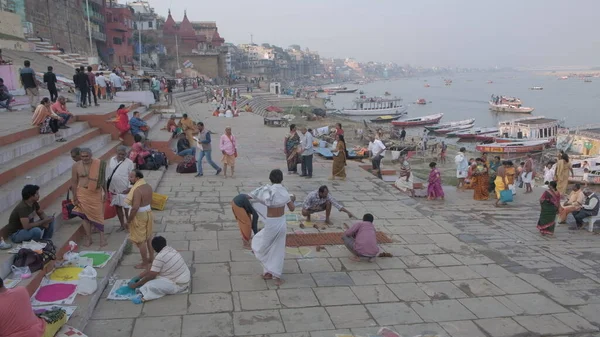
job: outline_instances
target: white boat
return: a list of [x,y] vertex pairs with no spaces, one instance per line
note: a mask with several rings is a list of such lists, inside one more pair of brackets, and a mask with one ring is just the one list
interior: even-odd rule
[[557,135],[562,131],[561,127],[562,121],[556,119],[540,116],[538,117],[529,117],[506,121],[499,122],[498,125],[499,130],[498,135],[495,139],[496,142],[509,142],[529,140],[556,140]]
[[461,139],[475,139],[476,135],[493,134],[497,134],[499,130],[497,127],[488,127],[482,128],[478,127],[468,131],[456,131],[448,133],[447,136],[453,136],[458,137]]
[[425,128],[432,130],[445,129],[453,127],[465,125],[472,124],[474,123],[475,119],[466,119],[464,120],[458,121],[454,121],[446,123],[433,126],[429,126]]
[[535,110],[534,109],[534,108],[529,107],[525,107],[508,104],[496,104],[490,100],[489,104],[490,106],[490,110],[497,112],[521,113],[530,113]]
[[443,113],[439,113],[437,114],[424,116],[420,117],[410,118],[401,119],[396,121],[391,121],[392,125],[399,127],[412,127],[417,126],[437,124],[441,119],[443,117]]
[[473,128],[473,124],[467,124],[465,125],[459,125],[446,128],[444,128],[433,130],[432,131],[436,133],[447,134],[447,133],[456,131],[465,130]]
[[533,86],[535,87],[531,87],[530,90],[543,90],[543,87],[539,86]]
[[393,115],[405,115],[407,108],[401,104],[402,100],[401,98],[391,98],[375,97],[367,98],[364,96],[353,101],[353,108],[344,108],[339,111],[339,114],[353,116],[370,116]]

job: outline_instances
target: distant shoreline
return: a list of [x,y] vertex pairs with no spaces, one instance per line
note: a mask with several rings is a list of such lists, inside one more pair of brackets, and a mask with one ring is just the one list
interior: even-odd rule
[[589,76],[600,75],[600,69],[596,69],[598,70],[567,70],[551,71],[547,71],[533,72],[537,75],[550,76]]

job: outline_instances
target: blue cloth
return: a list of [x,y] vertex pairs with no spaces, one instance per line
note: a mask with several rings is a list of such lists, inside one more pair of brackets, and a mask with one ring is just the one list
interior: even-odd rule
[[141,127],[147,125],[146,122],[141,119],[136,117],[132,117],[129,122],[131,128],[131,132],[133,135],[141,133],[144,134],[144,132],[140,130]]
[[[217,170],[217,174],[219,173],[221,169],[218,165],[214,163],[211,157],[211,150],[201,150],[203,151],[198,151],[196,152],[197,162],[197,172],[198,176],[203,174],[202,165],[202,160],[205,156],[206,157],[206,161],[216,170]],[[207,138],[210,142],[210,138],[207,134]]]
[[133,289],[128,286],[122,286],[116,290],[116,294],[122,296],[126,296],[128,297],[133,296],[136,294],[135,289]]
[[20,243],[25,241],[45,239],[51,239],[54,231],[54,225],[55,221],[54,220],[49,223],[48,228],[39,227],[35,227],[27,230],[23,229],[19,230],[11,235],[10,238],[13,243]]
[[513,200],[513,195],[511,190],[510,189],[508,190],[504,190],[500,191],[500,201],[503,202],[512,202]]

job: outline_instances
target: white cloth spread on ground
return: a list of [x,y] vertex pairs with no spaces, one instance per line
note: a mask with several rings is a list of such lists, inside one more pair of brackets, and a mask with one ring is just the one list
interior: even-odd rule
[[252,249],[255,255],[263,266],[263,274],[269,273],[279,279],[282,275],[285,255],[286,231],[286,219],[285,215],[275,218],[267,217],[267,212],[268,208],[276,208],[283,207],[291,201],[289,193],[281,184],[275,184],[273,185],[265,185],[253,191],[249,194],[252,198],[254,208],[265,225],[252,239]]
[[167,278],[161,277],[159,276],[153,280],[149,281],[141,287],[140,286],[139,291],[142,295],[145,301],[154,300],[165,296],[166,295],[172,295],[177,294],[184,291],[188,288],[189,282],[182,283],[178,283],[174,282]]
[[124,201],[127,195],[122,193],[130,187],[129,175],[135,168],[134,163],[127,157],[119,166],[119,163],[116,156],[111,158],[107,171],[107,180],[116,168],[117,168],[112,177],[109,188],[109,192],[111,193],[111,206],[118,206],[127,208],[131,207]]

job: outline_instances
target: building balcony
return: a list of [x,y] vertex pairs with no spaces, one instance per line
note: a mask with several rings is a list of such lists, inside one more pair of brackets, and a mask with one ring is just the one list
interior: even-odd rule
[[[103,24],[105,23],[105,16],[97,12],[91,11],[89,17],[90,21]],[[84,16],[87,20],[88,15],[84,11]]]
[[106,24],[107,30],[111,30],[121,32],[129,32],[133,30],[122,22],[109,22]]
[[94,40],[105,42],[106,40],[106,34],[96,31],[92,31],[92,36]]

